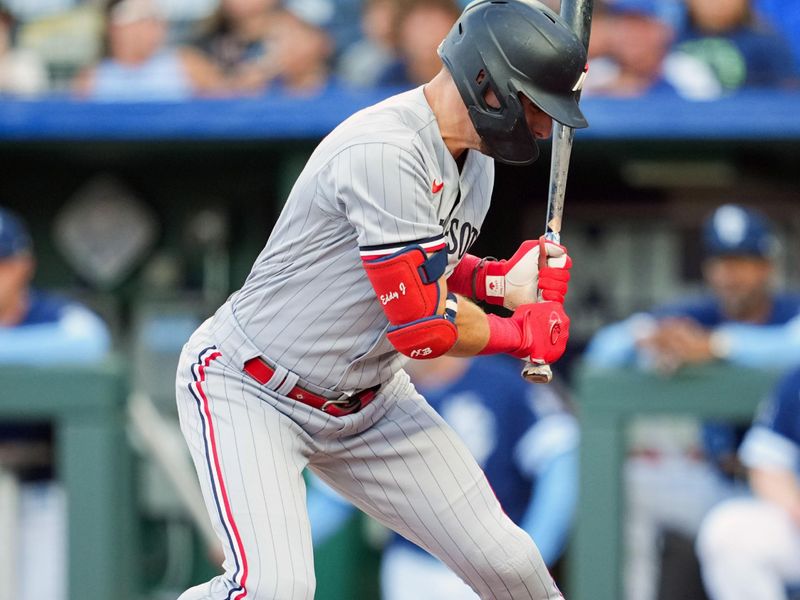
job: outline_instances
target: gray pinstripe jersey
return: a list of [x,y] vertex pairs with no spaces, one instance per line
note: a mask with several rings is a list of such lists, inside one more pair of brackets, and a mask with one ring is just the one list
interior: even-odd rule
[[389,324],[362,266],[362,256],[381,256],[414,242],[430,250],[448,245],[448,275],[476,238],[489,205],[494,177],[494,161],[476,151],[469,151],[461,172],[445,147],[434,116],[420,87],[361,111],[342,123],[317,147],[294,186],[268,242],[257,259],[243,287],[229,298],[216,314],[212,326],[217,343],[228,356],[241,363],[259,354],[298,375],[302,383],[331,390],[354,391],[387,381],[408,359],[396,352],[384,335]]

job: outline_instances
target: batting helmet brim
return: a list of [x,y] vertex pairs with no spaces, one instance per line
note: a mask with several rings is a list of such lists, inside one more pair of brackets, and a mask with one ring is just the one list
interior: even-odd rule
[[588,127],[588,122],[578,104],[577,94],[573,92],[567,95],[554,93],[549,93],[520,82],[518,90],[522,93],[538,107],[553,119],[563,125],[577,129]]

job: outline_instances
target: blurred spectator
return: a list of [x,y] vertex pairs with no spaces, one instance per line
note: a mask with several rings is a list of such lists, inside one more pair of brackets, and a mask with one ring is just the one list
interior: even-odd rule
[[[103,359],[110,347],[110,336],[104,323],[90,311],[82,306],[30,287],[35,265],[30,235],[20,218],[0,207],[0,363],[39,365],[89,363]],[[66,525],[64,492],[52,477],[49,427],[3,423],[0,427],[0,471],[12,471],[22,479],[17,504],[19,512],[18,539],[9,547],[0,546],[0,560],[6,560],[2,553],[12,551],[19,567],[16,582],[2,582],[1,586],[16,585],[11,597],[23,600],[65,599],[65,529]],[[11,507],[0,507],[1,512]]]
[[4,4],[8,7],[13,14],[22,21],[29,21],[56,14],[65,12],[73,8],[77,5],[85,2],[88,0],[4,0]]
[[[723,205],[704,224],[705,259],[702,271],[710,292],[701,296],[656,309],[651,314],[637,314],[625,321],[602,328],[588,344],[585,361],[596,367],[615,367],[634,365],[669,375],[684,366],[723,361],[742,366],[775,368],[800,362],[800,296],[774,291],[775,240],[769,224],[759,212],[736,205]],[[631,459],[627,467],[631,508],[628,513],[629,532],[638,536],[637,546],[629,549],[630,568],[629,599],[640,600],[652,598],[656,571],[654,551],[660,533],[669,530],[692,539],[703,516],[714,503],[741,491],[737,480],[741,472],[735,453],[743,431],[728,424],[708,422],[703,425],[702,433],[705,461],[672,446],[653,448],[649,455]]]
[[158,5],[162,15],[169,24],[168,40],[170,44],[189,44],[198,33],[198,28],[211,19],[219,5],[219,0],[158,0]]
[[324,3],[334,7],[332,14],[325,27],[332,40],[335,48],[334,61],[338,61],[343,50],[363,38],[361,20],[366,8],[366,0],[324,0]]
[[48,87],[48,77],[44,63],[34,53],[13,47],[14,20],[10,12],[0,5],[0,95],[34,96],[45,92]]
[[[601,0],[603,6],[607,6],[612,10],[618,12],[637,12],[646,14],[659,20],[665,23],[673,30],[677,30],[682,26],[685,21],[686,15],[686,9],[684,0]],[[558,8],[561,2],[556,2]]]
[[87,69],[79,75],[75,83],[76,90],[82,97],[105,101],[171,101],[184,100],[197,95],[221,93],[225,81],[215,66],[198,52],[187,48],[173,48],[166,45],[167,25],[154,0],[111,0],[106,7],[106,57],[98,64]]
[[745,438],[740,451],[741,460],[748,469],[752,496],[728,501],[713,509],[705,520],[698,536],[697,550],[703,569],[703,578],[711,600],[788,600],[787,586],[800,589],[800,370],[795,369],[776,387],[764,408]]
[[795,67],[800,71],[800,0],[754,0],[754,6],[757,14],[785,36],[793,51]]
[[[481,357],[468,359],[445,356],[431,361],[414,361],[406,367],[417,389],[464,441],[483,469],[506,513],[532,536],[548,566],[552,566],[562,554],[571,528],[577,496],[578,427],[575,419],[551,386],[531,386],[519,376],[519,364],[504,357]],[[474,592],[440,561],[398,535],[393,534],[384,552],[381,576],[384,600],[464,600],[477,598]],[[312,479],[309,495],[309,512],[315,546],[339,528],[352,509],[348,504],[318,480]]]
[[788,85],[796,77],[796,67],[789,43],[777,32],[756,18],[750,0],[686,0],[689,20],[688,26],[678,40],[665,64],[665,79],[682,95],[691,99],[710,99],[746,87],[779,87]]
[[267,87],[270,92],[291,94],[297,96],[307,96],[321,93],[328,87],[336,83],[331,73],[330,61],[334,50],[333,41],[326,28],[331,21],[335,7],[329,0],[286,0],[283,11],[277,16],[278,24],[273,31],[272,42],[274,46],[271,60],[274,70],[274,77]]
[[[384,74],[390,71],[394,73],[402,72],[397,46],[396,34],[394,25],[398,19],[402,0],[365,0],[361,19],[363,39],[351,45],[343,52],[338,61],[337,74],[346,83],[361,87],[375,86],[382,81]],[[387,80],[385,84],[395,83]]]
[[670,24],[647,11],[647,7],[637,3],[626,4],[622,3],[607,5],[599,2],[595,7],[589,50],[590,69],[584,89],[585,93],[619,96],[635,96],[646,92],[659,83],[662,75],[662,64],[674,37],[674,31]]
[[280,0],[221,0],[221,4],[209,23],[207,29],[196,42],[196,46],[207,56],[228,79],[228,85],[234,90],[241,92],[258,92],[263,90],[266,85],[275,75],[275,69],[273,65],[271,38],[277,24],[276,15]]
[[224,70],[229,89],[236,93],[286,93],[299,96],[319,94],[333,83],[330,64],[335,45],[327,29],[333,18],[336,6],[329,0],[287,0],[279,8],[274,0],[223,0],[214,29],[198,42]]
[[66,362],[92,362],[101,359],[109,349],[110,337],[105,325],[98,317],[80,305],[31,288],[35,265],[30,237],[22,221],[10,212],[0,207],[0,363],[48,364]]
[[405,0],[402,4],[394,27],[398,46],[398,52],[402,62],[396,68],[386,72],[379,83],[383,85],[398,85],[406,87],[414,87],[424,84],[435,76],[443,66],[436,50],[462,12],[455,0]]

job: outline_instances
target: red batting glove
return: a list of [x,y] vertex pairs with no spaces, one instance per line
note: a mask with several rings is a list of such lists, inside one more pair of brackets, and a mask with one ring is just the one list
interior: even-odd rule
[[538,285],[539,295],[541,300],[563,303],[568,290],[568,283],[570,279],[569,269],[572,265],[572,259],[568,256],[565,246],[546,241],[543,235],[538,241],[540,245],[540,256],[548,256],[546,264],[542,265],[540,259],[540,266],[538,274]]
[[491,314],[487,316],[490,331],[489,342],[479,354],[487,354],[506,353],[522,359],[530,359],[534,362],[552,363],[559,359],[564,353],[568,339],[570,319],[566,314],[561,303],[548,301],[532,304],[526,304],[518,307],[511,317],[503,318]]
[[511,310],[515,310],[519,306],[543,300],[550,300],[563,303],[569,280],[569,268],[573,265],[565,247],[547,240],[543,236],[537,240],[526,240],[509,260],[482,260],[475,266],[474,277],[475,298],[491,304],[502,305]]

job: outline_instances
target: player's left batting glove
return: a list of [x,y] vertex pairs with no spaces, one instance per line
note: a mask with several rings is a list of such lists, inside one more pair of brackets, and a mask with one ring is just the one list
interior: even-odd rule
[[501,305],[511,310],[516,310],[519,306],[543,300],[563,303],[568,287],[570,276],[569,272],[572,262],[565,247],[547,240],[543,236],[537,240],[526,240],[509,260],[483,260],[478,264],[473,273],[474,296],[491,304]]
[[491,314],[487,315],[489,337],[486,345],[478,354],[489,354],[504,353],[538,363],[551,363],[559,359],[564,353],[569,336],[570,319],[566,314],[561,303],[547,301],[519,306],[511,316],[506,318]]

